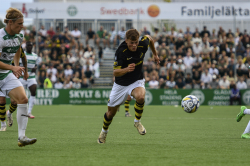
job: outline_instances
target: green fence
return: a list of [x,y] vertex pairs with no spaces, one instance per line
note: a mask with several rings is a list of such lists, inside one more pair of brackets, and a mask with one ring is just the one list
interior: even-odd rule
[[[37,89],[36,104],[39,105],[46,105],[69,104],[78,104],[99,105],[106,105],[108,101],[109,95],[112,89],[82,89],[78,90],[74,89]],[[183,97],[190,94],[197,96],[200,100],[201,105],[229,105],[230,90],[190,90],[156,89],[147,89],[145,99],[145,105],[180,105],[180,102]],[[246,105],[250,105],[250,90],[241,90],[241,96],[242,104]],[[29,96],[29,92],[30,91],[26,90],[27,96]]]

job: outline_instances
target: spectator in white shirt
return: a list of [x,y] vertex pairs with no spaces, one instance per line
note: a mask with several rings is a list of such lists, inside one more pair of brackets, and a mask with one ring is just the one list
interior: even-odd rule
[[39,29],[39,35],[44,39],[46,39],[47,33],[47,32],[42,24],[40,31]]
[[79,39],[81,35],[81,30],[80,32],[76,26],[75,26],[73,31],[71,31],[71,35],[77,40]]
[[73,75],[73,70],[72,70],[70,65],[67,65],[67,67],[64,71],[64,73],[65,77],[71,76],[70,77]]
[[192,68],[192,65],[194,61],[192,57],[191,58],[191,53],[189,52],[187,52],[186,57],[183,58],[184,62],[184,66],[185,64],[187,70],[187,68],[190,69]]
[[66,77],[66,78],[64,82],[64,87],[63,85],[64,89],[71,89],[72,88],[72,84],[73,84],[71,80],[70,81],[70,76]]
[[173,89],[175,87],[176,83],[174,80],[174,77],[171,77],[170,81],[167,81],[166,84],[167,89]]
[[126,32],[124,27],[123,26],[119,32],[118,31],[118,35],[119,43],[121,43],[124,39],[125,41],[125,38]]
[[247,89],[247,85],[246,82],[245,82],[243,77],[240,77],[240,81],[238,81],[237,86],[236,84],[237,89],[241,90],[242,89]]
[[202,48],[200,43],[199,40],[195,40],[195,44],[193,46],[193,52],[196,56],[196,54],[200,54],[202,52]]
[[58,69],[54,68],[53,64],[50,64],[48,69],[47,70],[47,74],[48,76],[51,72],[51,75],[52,73],[51,80],[53,83],[56,82],[57,77],[56,79],[57,71],[57,70]]
[[62,89],[63,87],[63,85],[59,80],[58,78],[57,81],[54,85],[54,88],[57,89]]
[[220,89],[229,89],[230,82],[225,78],[228,78],[224,75],[223,77],[219,82]]
[[210,69],[209,67],[209,72],[211,75],[215,74],[216,76],[220,73],[219,72],[217,68],[215,68],[215,64],[213,63],[211,67]]
[[156,77],[154,76],[152,76],[152,80],[150,81],[149,82],[149,87],[154,89],[158,89],[159,83],[156,79]]
[[167,64],[167,69],[170,69],[171,66],[173,70],[178,70],[178,66],[176,64],[176,59],[175,61],[172,57],[170,63]]
[[202,73],[201,78],[201,85],[203,89],[208,87],[208,85],[212,80],[212,75],[208,72],[208,68],[207,70],[206,68],[204,73]]

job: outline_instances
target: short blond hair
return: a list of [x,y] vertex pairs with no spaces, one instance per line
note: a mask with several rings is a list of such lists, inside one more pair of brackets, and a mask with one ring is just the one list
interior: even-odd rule
[[17,19],[22,18],[23,18],[23,15],[21,11],[15,8],[11,8],[13,7],[9,8],[6,12],[7,14],[6,15],[6,19],[4,19],[4,23],[8,24],[9,20],[13,20],[14,23]]

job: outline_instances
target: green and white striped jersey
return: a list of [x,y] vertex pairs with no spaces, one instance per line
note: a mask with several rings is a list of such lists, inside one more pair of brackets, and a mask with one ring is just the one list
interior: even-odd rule
[[[1,55],[0,57],[0,61],[6,64],[7,64],[11,65],[11,61],[12,62],[15,55],[21,44],[23,40],[23,34],[20,34],[10,35],[6,32],[5,28],[1,28],[3,29],[0,29],[0,51]],[[3,80],[8,74],[12,72],[13,71],[0,69],[0,80]]]
[[[27,65],[29,77],[28,79],[34,78],[36,77],[36,73],[32,73],[31,70],[35,67],[36,63],[36,62],[38,58],[37,54],[33,53],[33,52],[30,54],[25,51],[25,53],[27,61]],[[19,60],[20,66],[23,66],[21,58],[20,57],[20,62]],[[20,78],[22,78],[21,76]]]

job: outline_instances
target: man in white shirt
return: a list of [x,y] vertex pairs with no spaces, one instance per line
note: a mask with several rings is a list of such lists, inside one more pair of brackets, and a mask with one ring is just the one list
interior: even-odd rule
[[240,77],[240,81],[238,81],[237,86],[236,84],[237,89],[241,90],[242,89],[247,89],[247,85],[246,82],[245,82],[243,77]]
[[50,64],[48,70],[47,68],[47,73],[49,76],[50,72],[52,74],[51,79],[52,82],[56,82],[56,78],[57,70],[58,69],[54,68],[53,64]]
[[199,40],[195,40],[194,43],[193,48],[193,52],[196,56],[196,54],[200,54],[202,52],[202,48],[200,43]]
[[186,67],[187,68],[191,69],[192,67],[192,65],[194,61],[192,57],[191,58],[191,53],[189,52],[187,52],[186,57],[183,58],[184,62],[184,64]]
[[205,87],[206,89],[208,85],[212,80],[212,76],[208,71],[208,69],[205,69],[205,73],[202,73],[201,78],[201,85],[204,90]]
[[213,63],[211,67],[210,69],[209,67],[209,72],[211,75],[215,74],[216,76],[220,73],[219,72],[217,68],[215,68],[215,64]]
[[63,85],[59,80],[58,78],[57,81],[54,85],[54,88],[57,89],[63,89]]
[[46,39],[47,33],[47,32],[42,24],[40,31],[39,29],[39,35],[44,39]]
[[76,26],[75,26],[73,31],[71,31],[71,35],[77,40],[79,39],[81,35],[81,30],[80,32]]
[[224,74],[223,79],[222,78],[219,82],[220,89],[229,89],[230,82],[227,80],[225,75]]
[[72,70],[70,65],[67,65],[67,67],[64,71],[65,78],[67,78],[69,75],[71,77],[73,74],[73,70]]
[[158,89],[159,83],[156,79],[156,78],[157,77],[153,76],[151,81],[149,81],[149,87],[153,89]]

